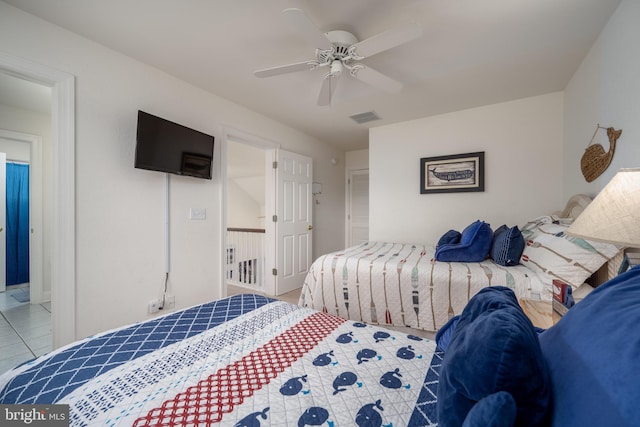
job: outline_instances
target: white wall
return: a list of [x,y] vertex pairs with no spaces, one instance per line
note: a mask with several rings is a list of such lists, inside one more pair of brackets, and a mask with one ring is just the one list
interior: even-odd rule
[[[564,197],[577,193],[584,193],[594,196],[613,176],[622,167],[640,167],[640,57],[637,53],[637,45],[640,38],[640,0],[623,0],[614,13],[565,90],[564,161]],[[618,141],[611,165],[601,176],[591,183],[586,182],[580,170],[580,159],[592,136],[597,124],[624,130]],[[609,146],[605,131],[600,131],[595,142],[600,143],[607,151]]]
[[[377,240],[393,240],[433,242],[448,228],[460,228],[476,218],[485,219],[495,227],[504,222],[518,224],[532,216],[560,208],[571,195],[582,192],[593,196],[623,167],[640,167],[640,56],[634,54],[640,35],[640,3],[636,0],[623,0],[563,92],[372,129],[370,133],[371,213],[371,238]],[[472,151],[486,151],[486,192],[437,195],[419,195],[419,158]],[[580,172],[580,159],[590,140],[597,124],[623,130],[610,167],[592,183],[587,183]],[[608,148],[605,131],[600,131],[595,141]]]
[[369,149],[364,149],[362,150],[357,150],[346,152],[346,169],[349,170],[369,169]]
[[[461,230],[472,221],[479,219],[489,222],[494,229],[503,224],[520,225],[530,219],[563,207],[562,186],[562,92],[545,95],[430,117],[370,129],[370,240],[376,240],[435,244],[440,236],[449,229]],[[435,194],[420,194],[420,158],[427,157],[472,152],[485,151],[485,192]]]
[[[228,206],[227,227],[234,228],[264,228],[264,218],[260,218],[264,215],[264,206],[259,204],[255,199],[233,180],[227,180],[227,202]],[[262,179],[262,189],[264,189],[264,179]]]
[[[334,180],[335,170],[329,159],[337,157],[344,166],[344,152],[273,120],[186,83],[155,69],[0,2],[0,51],[70,73],[76,78],[76,335],[81,337],[109,328],[145,318],[148,301],[161,295],[164,274],[164,214],[163,210],[164,176],[158,173],[133,168],[137,109],[141,109],[216,136],[213,181],[171,176],[171,275],[169,291],[176,296],[176,309],[220,297],[223,271],[222,236],[221,140],[222,128],[228,126],[280,143],[282,147],[314,158],[314,179],[322,181],[327,191],[322,205],[316,206],[314,255],[342,246],[344,238],[344,169]],[[207,208],[207,221],[189,221],[189,207]]]

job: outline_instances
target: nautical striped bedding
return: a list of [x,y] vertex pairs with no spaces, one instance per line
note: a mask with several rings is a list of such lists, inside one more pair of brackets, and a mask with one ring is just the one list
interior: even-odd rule
[[101,334],[59,349],[0,376],[0,404],[69,404],[70,424],[75,426],[116,425],[138,426],[209,425],[241,426],[368,425],[435,425],[435,390],[441,357],[433,341],[352,321],[298,306],[253,295],[239,295]]
[[445,324],[450,317],[461,312],[471,297],[484,287],[501,285],[512,288],[519,298],[526,298],[551,300],[551,284],[545,284],[538,274],[521,265],[508,267],[501,266],[488,259],[480,263],[446,262],[436,262],[434,258],[435,248],[422,245],[380,242],[368,242],[344,250],[323,255],[314,261],[306,277],[300,299],[300,305],[346,318],[381,325],[407,326],[428,331],[436,331]]

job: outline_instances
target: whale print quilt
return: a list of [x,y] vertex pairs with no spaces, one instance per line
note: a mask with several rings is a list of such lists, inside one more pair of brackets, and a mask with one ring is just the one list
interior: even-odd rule
[[439,262],[434,260],[435,248],[423,245],[381,242],[367,242],[360,245],[323,255],[316,259],[311,266],[304,282],[299,304],[345,318],[381,325],[405,326],[428,331],[437,331],[453,316],[461,313],[471,297],[484,287],[493,286],[505,286],[511,288],[519,298],[551,300],[551,284],[544,281],[536,272],[522,265],[505,267],[497,264],[489,259],[481,262]]
[[0,404],[69,404],[70,425],[85,426],[305,426],[436,426],[435,411],[437,378],[441,357],[433,341],[342,318],[318,311],[254,295],[237,295],[94,336],[54,351],[0,376]]

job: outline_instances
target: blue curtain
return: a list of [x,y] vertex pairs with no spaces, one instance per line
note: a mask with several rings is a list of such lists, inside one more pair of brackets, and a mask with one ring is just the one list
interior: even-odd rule
[[29,283],[29,165],[22,164],[6,163],[6,285]]

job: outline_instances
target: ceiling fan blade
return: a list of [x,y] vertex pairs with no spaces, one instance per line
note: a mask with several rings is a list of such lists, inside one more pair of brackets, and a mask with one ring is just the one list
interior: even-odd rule
[[331,104],[331,100],[339,79],[340,75],[333,75],[329,74],[323,79],[318,99],[318,106],[328,106]]
[[303,10],[296,8],[287,8],[282,12],[293,26],[313,47],[325,50],[330,49],[333,47],[332,43],[326,37],[324,32],[320,31],[315,24],[311,21]]
[[354,44],[352,48],[357,56],[365,58],[369,57],[381,52],[411,41],[418,38],[422,35],[422,30],[421,26],[415,23],[409,23],[408,25],[388,30]]
[[356,79],[387,92],[395,93],[402,90],[403,84],[369,67],[359,64],[351,72],[352,76]]
[[277,75],[296,72],[310,70],[314,69],[318,65],[316,61],[306,61],[304,62],[296,63],[280,66],[273,67],[265,69],[255,71],[254,74],[257,77],[269,77]]

